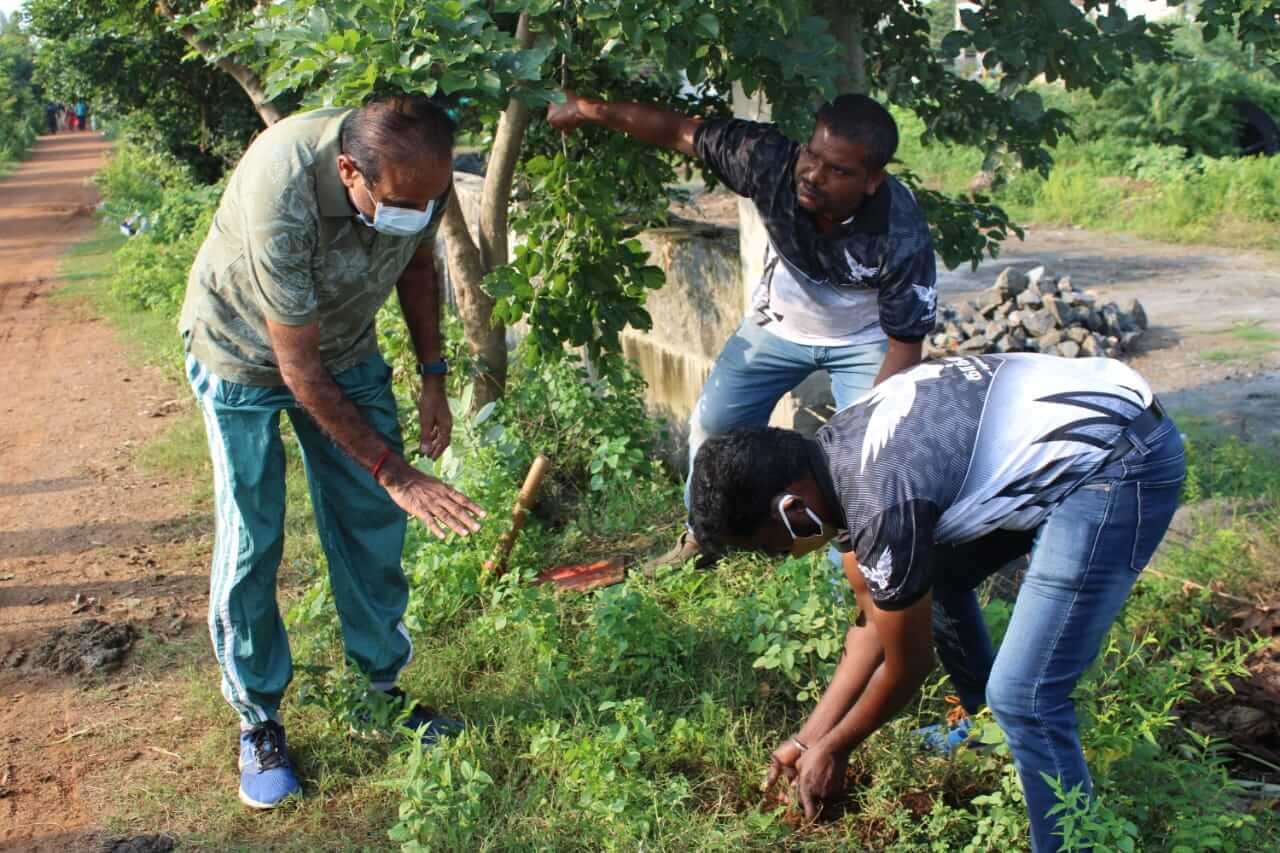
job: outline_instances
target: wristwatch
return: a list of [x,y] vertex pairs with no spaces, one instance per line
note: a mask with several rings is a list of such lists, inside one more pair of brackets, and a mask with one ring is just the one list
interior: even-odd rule
[[418,372],[420,376],[437,375],[444,375],[448,373],[449,367],[447,360],[442,358],[438,361],[429,363],[424,363],[420,362],[418,365]]

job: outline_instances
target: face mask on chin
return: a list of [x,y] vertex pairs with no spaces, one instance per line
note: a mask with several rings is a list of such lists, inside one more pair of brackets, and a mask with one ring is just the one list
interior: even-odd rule
[[385,205],[375,200],[366,184],[365,191],[369,201],[375,205],[375,212],[372,219],[362,212],[357,210],[357,217],[363,224],[387,236],[408,237],[421,233],[429,224],[434,207],[435,201],[431,201],[423,211]]
[[797,535],[792,526],[786,510],[794,502],[801,499],[797,496],[789,493],[784,495],[779,499],[778,508],[779,514],[783,523],[792,539],[792,546],[789,553],[794,557],[801,557],[816,551],[832,539],[837,532],[834,526],[826,524],[807,506],[802,507],[805,512],[818,529],[818,533],[804,536]]

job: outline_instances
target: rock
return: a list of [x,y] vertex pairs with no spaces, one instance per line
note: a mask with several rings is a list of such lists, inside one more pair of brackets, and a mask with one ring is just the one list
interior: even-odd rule
[[1066,334],[1067,338],[1079,344],[1083,344],[1085,340],[1089,338],[1090,334],[1088,330],[1082,326],[1076,325],[1067,330]]
[[1099,338],[1095,335],[1089,335],[1081,343],[1081,354],[1086,357],[1099,357],[1103,355],[1103,347],[1099,342]]
[[998,304],[995,308],[992,314],[992,319],[999,320],[1003,320],[1016,307],[1013,300],[1008,300]]
[[988,342],[984,335],[978,334],[960,343],[957,349],[958,352],[980,352],[985,350]]
[[1027,275],[1018,269],[1011,267],[1007,267],[1001,271],[996,280],[993,289],[998,288],[1002,290],[1010,297],[1018,295],[1025,289],[1029,281]]
[[1071,340],[1066,340],[1059,344],[1057,348],[1057,354],[1066,358],[1076,358],[1080,353],[1080,345]]
[[1027,339],[1024,331],[1019,328],[1011,328],[1006,338],[1008,342],[1009,351],[1014,352],[1026,351],[1027,346]]
[[1013,351],[1013,345],[1010,335],[1003,335],[990,344],[989,351],[996,353],[1007,353]]
[[1064,336],[1062,330],[1055,328],[1051,328],[1037,338],[1037,344],[1043,352],[1045,347],[1054,347],[1063,340]]
[[994,342],[997,338],[1006,333],[1006,326],[1002,323],[993,321],[986,326],[982,333],[986,337],[989,342]]
[[1113,303],[1108,303],[1100,309],[1103,320],[1104,330],[1109,336],[1114,336],[1123,330],[1121,324],[1118,307]]
[[1075,319],[1075,312],[1062,300],[1055,296],[1046,296],[1044,300],[1045,308],[1058,328],[1064,329],[1072,325]]
[[1065,295],[1074,295],[1073,287],[1069,276],[1064,276],[1057,282],[1057,288],[1059,293]]
[[1101,334],[1105,334],[1106,330],[1106,323],[1102,313],[1098,308],[1090,308],[1084,319],[1085,326],[1092,332]]
[[1036,285],[1042,292],[1056,286],[1056,277],[1043,264],[1032,269],[1027,272],[1028,285]]
[[1072,292],[1070,295],[1072,304],[1076,306],[1089,307],[1093,307],[1096,303],[1096,298],[1088,293]]
[[1038,286],[1034,284],[1029,284],[1023,291],[1018,294],[1015,301],[1018,307],[1023,308],[1039,308],[1043,303],[1043,296]]
[[944,326],[944,334],[949,337],[957,339],[961,338],[963,334],[958,324],[953,321],[949,321]]
[[934,346],[944,346],[948,336],[945,333],[939,332],[932,335],[930,339],[930,344]]
[[1020,326],[1026,313],[1019,310],[1012,310],[1006,317],[1006,324],[1011,329]]
[[1142,333],[1136,330],[1132,330],[1130,331],[1122,332],[1120,336],[1121,346],[1123,350],[1128,351],[1135,340],[1140,337]]
[[1138,330],[1143,331],[1147,330],[1149,326],[1149,319],[1142,304],[1136,298],[1130,304],[1128,311],[1134,321],[1135,326]]
[[993,288],[982,291],[978,296],[977,300],[979,312],[986,316],[990,316],[993,310],[1008,298],[1004,292]]
[[971,337],[980,333],[981,329],[977,322],[968,321],[959,323],[964,337]]
[[1038,337],[1053,329],[1055,324],[1052,316],[1045,310],[1028,312],[1022,319],[1022,326],[1030,337]]

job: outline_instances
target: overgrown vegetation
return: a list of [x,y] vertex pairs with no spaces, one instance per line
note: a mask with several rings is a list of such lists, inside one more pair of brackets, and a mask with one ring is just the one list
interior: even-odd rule
[[[1045,103],[1071,117],[1071,135],[1062,137],[1052,151],[1054,165],[1047,175],[1006,161],[996,163],[990,195],[1018,222],[1074,225],[1091,229],[1121,231],[1170,242],[1212,242],[1219,245],[1280,249],[1280,157],[1238,157],[1238,120],[1233,103],[1246,98],[1280,121],[1280,81],[1267,66],[1223,36],[1205,44],[1197,29],[1183,25],[1173,43],[1179,54],[1175,60],[1138,63],[1131,74],[1096,96],[1044,86],[1038,90]],[[914,115],[897,113],[904,136],[898,159],[930,185],[955,194],[965,190],[987,163],[979,150],[936,143],[922,145],[927,129]]]
[[7,172],[14,161],[20,161],[43,128],[43,106],[39,89],[32,83],[34,50],[29,37],[19,26],[19,22],[0,12],[0,174]]
[[[709,572],[679,571],[586,595],[559,595],[528,582],[542,567],[647,549],[681,524],[679,475],[660,461],[660,425],[644,415],[638,378],[620,362],[602,370],[569,357],[550,363],[517,362],[506,398],[469,417],[469,386],[455,375],[455,444],[433,470],[485,505],[495,520],[470,540],[438,542],[413,524],[404,560],[413,590],[407,619],[418,649],[404,684],[413,694],[470,722],[469,733],[427,752],[405,740],[352,740],[347,725],[363,704],[360,676],[343,662],[338,625],[316,541],[308,536],[307,500],[293,459],[285,598],[298,675],[283,707],[307,796],[265,820],[248,820],[235,802],[229,747],[235,721],[221,700],[203,638],[164,662],[186,693],[181,732],[208,732],[183,748],[190,769],[181,777],[132,777],[118,789],[114,822],[175,832],[191,849],[369,850],[654,850],[891,849],[928,851],[1026,849],[1027,826],[1019,788],[998,728],[985,713],[976,721],[985,747],[946,759],[923,753],[913,730],[948,713],[946,678],[934,676],[911,708],[853,755],[851,799],[835,821],[808,828],[757,791],[769,751],[800,723],[833,670],[854,605],[820,556],[777,563],[740,555]],[[1228,522],[1197,522],[1170,539],[1107,640],[1106,654],[1078,691],[1083,734],[1100,795],[1090,806],[1064,791],[1074,845],[1119,850],[1255,850],[1272,848],[1280,835],[1280,821],[1231,781],[1249,772],[1230,746],[1179,721],[1201,698],[1223,693],[1259,642],[1226,628],[1236,604],[1184,580],[1243,597],[1275,586],[1280,539],[1280,448],[1252,448],[1193,430],[1187,500],[1207,505],[1248,495],[1254,509]],[[100,180],[113,216],[141,210],[154,219],[152,230],[130,240],[116,258],[112,289],[118,305],[164,320],[146,334],[169,334],[196,234],[202,234],[212,202],[171,159],[124,145]],[[503,578],[482,569],[525,470],[538,451],[551,456],[556,473]],[[378,322],[410,429],[415,428],[412,356],[394,305]],[[993,602],[986,610],[997,636],[1008,619],[1008,605]],[[448,349],[465,358],[458,322],[449,318]],[[196,448],[168,459],[200,459],[196,429],[178,438]]]

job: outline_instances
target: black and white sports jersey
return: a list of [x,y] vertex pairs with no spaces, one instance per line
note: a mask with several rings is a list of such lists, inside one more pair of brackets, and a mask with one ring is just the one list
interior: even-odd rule
[[902,609],[919,599],[931,586],[933,545],[966,543],[997,529],[1029,530],[1039,525],[1051,509],[1100,467],[1121,433],[1153,400],[1147,382],[1123,363],[1109,359],[1064,359],[1030,353],[949,358],[923,364],[888,379],[836,415],[815,436],[827,457],[836,497],[844,510],[851,545],[876,603],[886,609]]
[[815,346],[841,346],[882,340],[886,334],[900,340],[917,341],[931,333],[936,317],[936,276],[935,257],[928,224],[911,190],[889,176],[851,219],[828,232],[820,231],[811,215],[800,207],[795,192],[795,168],[800,145],[784,136],[775,125],[732,119],[703,121],[694,135],[695,152],[732,191],[753,201],[769,237],[763,276],[752,298],[754,315],[765,328],[787,340]]

